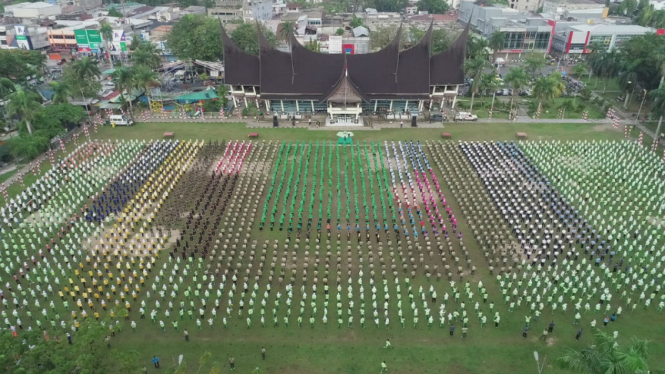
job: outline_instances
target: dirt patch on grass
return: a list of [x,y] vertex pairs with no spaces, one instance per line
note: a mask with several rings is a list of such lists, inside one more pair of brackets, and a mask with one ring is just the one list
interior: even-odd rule
[[609,131],[620,131],[620,128],[615,129],[612,124],[608,124],[599,124],[593,127],[592,126],[592,131],[598,132]]

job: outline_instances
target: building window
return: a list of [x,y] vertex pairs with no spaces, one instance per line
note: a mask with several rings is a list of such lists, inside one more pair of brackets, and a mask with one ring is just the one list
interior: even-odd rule
[[549,47],[550,33],[551,32],[538,32],[536,33],[535,44],[535,49],[546,49]]
[[506,32],[506,39],[504,45],[504,49],[524,49],[524,42],[525,32]]

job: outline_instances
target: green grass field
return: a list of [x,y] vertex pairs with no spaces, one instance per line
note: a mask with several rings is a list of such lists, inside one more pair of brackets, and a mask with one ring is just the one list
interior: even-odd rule
[[[624,134],[608,125],[574,124],[520,124],[446,123],[444,129],[401,129],[354,131],[354,147],[334,147],[335,131],[281,128],[249,129],[238,123],[143,123],[130,127],[102,127],[94,139],[159,139],[164,132],[173,132],[178,140],[245,140],[250,132],[259,132],[259,144],[247,158],[248,167],[240,174],[237,185],[218,187],[219,196],[231,196],[228,208],[208,203],[200,206],[196,199],[212,194],[206,188],[210,169],[222,155],[219,148],[201,148],[195,165],[183,175],[155,219],[155,225],[175,231],[189,226],[181,213],[203,214],[207,223],[218,213],[222,216],[220,230],[205,228],[220,241],[218,250],[246,237],[257,242],[257,256],[248,253],[220,255],[218,263],[245,270],[252,263],[250,287],[257,281],[259,301],[269,282],[273,288],[266,307],[266,328],[258,323],[258,306],[249,329],[246,324],[248,297],[242,314],[239,318],[237,295],[226,330],[222,325],[230,283],[228,279],[218,314],[211,329],[204,319],[200,330],[186,314],[176,332],[169,321],[178,321],[178,303],[190,301],[180,293],[174,300],[175,307],[169,320],[164,317],[168,295],[157,319],[167,321],[165,332],[150,321],[149,312],[158,296],[153,292],[144,320],[139,320],[138,302],[134,302],[128,319],[139,322],[135,332],[126,321],[111,343],[116,349],[137,351],[150,374],[175,369],[178,356],[183,355],[187,373],[231,373],[227,360],[234,356],[238,372],[289,373],[379,373],[381,361],[386,361],[389,373],[536,373],[533,350],[547,359],[543,373],[567,373],[555,361],[567,348],[581,348],[591,343],[590,320],[602,320],[602,314],[584,313],[581,326],[587,331],[579,343],[574,339],[578,326],[574,325],[572,307],[565,314],[547,307],[538,321],[532,320],[529,338],[521,338],[526,310],[525,305],[511,313],[502,300],[496,278],[490,274],[481,246],[473,235],[467,210],[475,196],[467,189],[456,187],[456,174],[439,163],[448,159],[433,156],[444,146],[466,141],[516,140],[515,132],[527,132],[530,140],[622,140]],[[344,222],[347,213],[352,221],[370,219],[373,204],[382,222],[395,212],[387,185],[390,180],[382,141],[403,140],[439,141],[442,132],[450,132],[454,139],[424,147],[444,192],[464,234],[464,249],[451,234],[452,242],[429,240],[445,248],[443,256],[426,249],[430,244],[422,236],[406,244],[381,233],[378,243],[372,235],[372,248],[357,243],[355,236],[327,239],[323,229],[320,253],[315,247],[316,230],[308,234],[282,231],[268,229],[269,215],[264,230],[258,229],[262,211],[274,209],[277,217],[299,216],[299,208],[320,218],[329,207],[332,215]],[[450,264],[465,251],[477,271],[472,275],[465,266],[463,281],[454,275],[458,290],[467,279],[476,295],[461,297],[470,313],[468,338],[462,339],[460,322],[453,338],[448,335],[449,320],[440,328],[434,306],[435,324],[428,328],[421,310],[418,326],[414,328],[404,280],[408,273],[386,271],[390,288],[390,327],[374,325],[369,290],[370,269],[380,271],[385,256],[410,269],[416,256],[422,259],[411,282],[415,294],[419,286],[436,288],[439,305],[445,294],[453,292],[445,274],[441,280],[424,276],[423,268]],[[651,310],[625,311],[618,321],[605,329],[620,332],[620,343],[634,336],[651,340],[651,370],[663,369],[665,357],[665,323],[652,304]],[[490,319],[483,329],[473,312],[473,304],[479,301],[482,312],[490,313],[475,287],[481,280],[502,318],[500,327],[495,329]],[[359,327],[361,298],[354,282],[353,327],[347,326],[346,282],[362,279],[368,319],[364,328]],[[287,328],[282,321],[287,308],[282,297],[278,315],[279,326],[274,327],[271,312],[277,291],[283,292],[286,283],[294,284],[293,313]],[[331,299],[327,326],[320,321],[324,307],[322,285],[324,267],[315,265],[315,261],[330,259]],[[398,282],[404,289],[406,328],[400,327],[393,284]],[[337,324],[335,277],[336,263],[343,288],[343,325]],[[168,275],[173,267],[166,252],[157,259],[148,283],[160,268]],[[304,285],[309,294],[301,328],[296,321],[301,300],[300,287]],[[310,301],[315,276],[319,287],[314,328],[307,319],[314,313]],[[545,343],[538,338],[551,319],[558,324]],[[190,269],[179,284],[181,290],[197,284]],[[273,175],[282,188],[268,198]],[[162,369],[153,369],[150,360],[154,354],[161,358]],[[277,259],[273,281],[268,280],[271,257]],[[446,311],[461,310],[461,303],[450,299]],[[206,351],[213,355],[202,368],[198,359]],[[382,296],[381,274],[376,274],[377,286]],[[264,241],[270,242],[263,253],[266,260],[259,258]],[[310,239],[310,254],[305,254],[306,237]],[[267,358],[263,361],[259,349],[266,347]],[[189,330],[190,342],[184,341],[183,330]],[[390,340],[393,348],[383,349],[386,339]],[[291,147],[280,148],[282,142],[292,143]],[[364,276],[358,274],[362,263]],[[286,237],[292,239],[286,249]],[[460,167],[467,161],[458,160]]]

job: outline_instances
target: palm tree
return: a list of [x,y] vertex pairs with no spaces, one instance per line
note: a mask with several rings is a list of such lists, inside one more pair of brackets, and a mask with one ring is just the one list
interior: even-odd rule
[[112,42],[113,36],[113,29],[111,25],[107,22],[103,21],[105,22],[101,22],[100,27],[100,33],[104,40],[106,47],[107,55],[110,62],[110,56],[111,56],[109,52],[110,50],[110,43]]
[[543,101],[547,101],[552,100],[558,97],[562,94],[565,89],[565,84],[561,81],[559,72],[550,74],[550,75],[536,79],[534,85],[533,94],[535,98],[539,101],[538,106],[541,107]]
[[481,82],[482,90],[486,95],[488,91],[492,94],[492,98],[490,110],[494,111],[493,110],[496,93],[496,90],[500,87],[499,83],[497,79],[497,75],[493,70],[491,73],[483,74],[481,77]]
[[153,86],[160,83],[157,73],[148,67],[143,65],[137,65],[132,68],[133,72],[134,79],[137,87],[143,88],[145,90],[145,94],[148,99],[148,106],[150,106],[150,91]]
[[594,329],[594,344],[580,351],[572,350],[567,351],[563,356],[559,358],[559,362],[563,367],[572,371],[588,374],[615,374],[648,372],[648,366],[647,359],[649,355],[648,348],[648,341],[633,338],[627,346],[620,346],[615,338],[611,335],[604,332],[599,329]]
[[217,94],[221,102],[223,107],[226,107],[228,100],[227,96],[229,95],[229,90],[227,85],[226,84],[222,84],[217,87]]
[[588,72],[589,68],[586,63],[582,62],[577,64],[573,67],[571,72],[577,79],[581,79],[582,76]]
[[289,42],[290,34],[295,31],[295,26],[294,22],[290,21],[285,21],[281,23],[281,28],[279,31],[279,38],[285,41]]
[[488,41],[480,36],[470,36],[467,42],[467,59],[478,59],[487,60],[489,56],[488,50]]
[[650,91],[648,95],[654,100],[652,105],[650,107],[651,112],[655,116],[659,116],[659,120],[655,134],[654,141],[658,141],[660,137],[660,133],[663,120],[663,116],[665,115],[665,85],[661,84],[661,86],[657,89]]
[[523,68],[515,67],[510,69],[504,78],[504,81],[509,84],[512,90],[513,90],[511,100],[511,111],[515,96],[521,90],[527,86],[529,81],[529,76]]
[[16,87],[12,81],[6,78],[0,78],[0,100],[4,100],[4,98],[5,98],[16,91]]
[[[135,88],[136,84],[134,77],[133,70],[126,68],[123,67],[116,69],[112,76],[113,83],[115,84],[115,89],[120,93],[122,101],[125,102],[126,100],[124,95],[124,91],[128,91],[131,97],[131,90]],[[132,101],[129,99],[130,113],[132,113]]]
[[472,94],[471,102],[469,112],[472,112],[474,103],[475,95],[478,91],[481,82],[481,78],[483,74],[484,69],[486,68],[488,63],[486,59],[479,58],[475,58],[465,62],[464,68],[466,73],[472,80],[470,89]]
[[132,60],[135,65],[144,65],[149,67],[152,69],[159,67],[161,60],[160,56],[156,53],[153,45],[149,43],[142,43],[132,54]]
[[57,104],[68,103],[68,98],[71,97],[71,87],[64,82],[51,82],[50,85],[54,91],[54,93],[51,100],[53,104]]
[[7,105],[7,110],[9,115],[17,115],[26,122],[26,126],[29,134],[32,135],[33,131],[31,123],[36,116],[41,106],[38,100],[38,96],[31,92],[27,92],[20,88],[18,88],[14,93],[8,96],[9,102]]
[[524,62],[526,69],[529,73],[533,75],[537,72],[540,72],[541,69],[547,65],[547,61],[543,55],[539,53],[530,53],[526,58]]
[[[72,68],[77,78],[82,81],[97,79],[100,77],[101,73],[98,66],[94,61],[87,57],[84,57],[83,59],[75,61],[72,66]],[[82,87],[81,88],[81,92],[83,101],[85,99]]]
[[615,49],[608,52],[603,53],[601,58],[597,61],[596,66],[600,76],[601,76],[605,79],[603,93],[606,91],[608,80],[613,77],[619,72],[620,68],[620,61],[621,63],[619,52]]
[[637,74],[635,70],[636,65],[633,63],[628,63],[623,72],[619,76],[619,84],[625,92],[625,97],[624,101],[623,108],[626,109],[638,78]]
[[496,61],[497,55],[499,51],[503,49],[505,44],[506,38],[506,33],[502,32],[494,32],[490,37],[488,41],[488,45],[493,52],[493,61]]

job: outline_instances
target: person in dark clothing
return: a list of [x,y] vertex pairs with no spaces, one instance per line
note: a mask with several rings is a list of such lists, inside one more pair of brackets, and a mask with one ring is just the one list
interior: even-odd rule
[[576,336],[576,340],[579,340],[582,334],[583,330],[584,329],[579,329],[577,332]]
[[452,337],[454,334],[455,329],[455,325],[451,325],[450,330],[450,336]]
[[156,356],[154,356],[152,360],[152,364],[153,363],[155,368],[159,368],[160,367],[159,362],[159,358]]
[[553,321],[549,324],[548,329],[548,333],[552,333],[555,325],[554,321]]
[[527,338],[527,336],[529,329],[528,327],[525,327],[523,331],[522,337],[525,338]]

